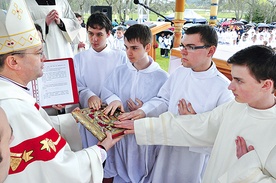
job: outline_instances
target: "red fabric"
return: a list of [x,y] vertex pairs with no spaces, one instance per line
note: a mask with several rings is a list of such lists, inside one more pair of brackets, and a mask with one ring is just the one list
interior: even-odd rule
[[15,146],[10,148],[11,152],[11,166],[9,172],[9,174],[13,174],[21,172],[30,164],[33,162],[38,161],[49,161],[55,158],[55,157],[60,150],[65,146],[66,142],[54,128],[51,129],[51,130],[42,135],[35,138],[26,140]]
[[35,103],[34,105],[37,109],[38,111],[40,108],[40,107],[38,103]]

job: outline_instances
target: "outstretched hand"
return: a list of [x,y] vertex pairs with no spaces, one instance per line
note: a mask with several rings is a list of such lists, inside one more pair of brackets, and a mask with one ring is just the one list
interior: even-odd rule
[[88,104],[89,108],[91,108],[95,110],[99,110],[101,108],[102,102],[100,98],[98,96],[94,95],[95,96],[91,96],[88,100]]
[[114,122],[114,126],[118,128],[122,128],[126,129],[124,132],[124,134],[134,134],[134,121],[132,120],[127,120],[123,121],[118,121]]
[[236,155],[238,158],[238,159],[240,158],[247,153],[253,150],[254,150],[254,146],[250,145],[247,147],[246,143],[243,137],[238,136],[235,141],[236,145]]
[[105,115],[109,115],[107,114],[113,115],[115,113],[116,109],[120,109],[121,112],[125,112],[124,109],[122,102],[118,100],[114,100],[116,101],[113,101],[106,107],[105,108],[103,111]]
[[142,118],[144,118],[146,115],[143,110],[139,109],[134,111],[123,113],[122,114],[118,116],[118,118],[120,121],[129,120],[129,119],[134,120]]

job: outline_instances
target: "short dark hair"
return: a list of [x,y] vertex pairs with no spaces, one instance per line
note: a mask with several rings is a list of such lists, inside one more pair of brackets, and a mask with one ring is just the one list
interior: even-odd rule
[[45,41],[43,37],[43,32],[41,26],[39,24],[35,23],[34,25],[35,25],[36,30],[40,32],[42,37],[42,42],[46,42]]
[[230,64],[242,65],[247,66],[250,72],[255,79],[259,82],[262,80],[270,79],[274,81],[274,88],[276,89],[275,85],[276,83],[276,58],[275,51],[271,48],[266,46],[260,45],[255,45],[248,47],[237,52],[226,61]]
[[152,42],[152,34],[150,28],[148,26],[141,24],[137,24],[130,26],[126,31],[124,35],[125,39],[130,42],[131,41],[136,40],[141,42],[139,43],[142,43],[144,47],[148,44]]
[[125,30],[122,26],[118,26],[116,30],[120,31],[124,31]]
[[216,32],[214,28],[208,25],[198,25],[190,27],[185,31],[185,34],[189,35],[194,34],[200,34],[201,38],[201,41],[205,44],[203,45],[212,46],[217,46],[218,42],[218,37]]
[[94,29],[100,28],[101,29],[105,28],[107,33],[109,33],[112,29],[112,24],[108,17],[103,13],[98,11],[97,11],[90,15],[90,16],[87,21],[87,31],[89,26],[90,27]]
[[8,54],[1,54],[0,57],[0,71],[3,69],[4,65],[4,63],[6,59],[10,54],[11,53],[6,53]]
[[82,16],[78,13],[74,13],[76,17],[77,18],[81,17],[82,19]]

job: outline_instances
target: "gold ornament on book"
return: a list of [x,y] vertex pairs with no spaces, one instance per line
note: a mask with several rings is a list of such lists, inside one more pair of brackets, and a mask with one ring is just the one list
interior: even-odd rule
[[124,134],[124,129],[114,127],[114,122],[119,120],[118,119],[117,117],[122,113],[118,110],[117,109],[113,115],[105,115],[103,111],[106,106],[107,105],[102,105],[100,109],[98,110],[91,109],[89,108],[85,108],[77,111],[73,111],[72,114],[75,119],[79,122],[89,131],[100,141],[104,140],[106,138],[106,134],[105,133],[107,130],[111,132],[113,138],[115,138],[119,136]]

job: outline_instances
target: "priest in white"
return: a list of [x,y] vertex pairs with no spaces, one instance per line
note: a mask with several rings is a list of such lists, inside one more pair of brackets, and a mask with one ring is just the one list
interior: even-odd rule
[[73,53],[72,48],[70,43],[74,40],[78,33],[81,27],[78,22],[78,21],[67,0],[26,0],[27,7],[28,7],[34,22],[38,24],[42,27],[43,37],[45,40],[45,45],[44,49],[45,53],[47,59],[51,59],[73,57]]

